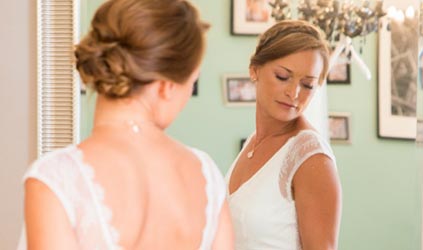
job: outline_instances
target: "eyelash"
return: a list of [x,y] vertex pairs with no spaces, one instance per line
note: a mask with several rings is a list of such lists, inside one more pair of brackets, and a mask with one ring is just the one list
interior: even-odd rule
[[311,90],[315,87],[312,85],[303,84],[304,87]]
[[276,78],[282,81],[286,81],[290,78],[288,77],[282,77],[278,75],[276,75]]
[[[282,77],[278,75],[276,75],[276,78],[282,81],[286,81],[291,77]],[[303,84],[302,84],[304,87],[310,90],[311,90],[315,87],[313,85]]]

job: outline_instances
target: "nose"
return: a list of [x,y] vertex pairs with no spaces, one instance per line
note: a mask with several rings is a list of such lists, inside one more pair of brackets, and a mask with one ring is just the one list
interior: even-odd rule
[[300,91],[300,85],[295,83],[291,83],[287,86],[286,87],[285,94],[293,100],[297,99]]

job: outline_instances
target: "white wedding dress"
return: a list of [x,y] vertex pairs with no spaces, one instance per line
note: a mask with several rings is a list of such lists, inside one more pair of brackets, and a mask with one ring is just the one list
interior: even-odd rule
[[[291,191],[291,186],[292,180],[296,172],[305,160],[316,154],[323,154],[328,156],[335,163],[336,161],[332,151],[326,140],[313,130],[303,130],[293,137],[292,137],[248,180],[244,183],[233,193],[229,195],[229,190],[227,189],[228,199],[235,231],[235,250],[301,250],[301,246],[297,224],[297,218],[295,206]],[[227,173],[226,180],[228,186],[234,166],[238,159],[241,152]],[[247,145],[251,135],[245,145]]]
[[[73,145],[47,154],[33,164],[24,176],[24,181],[30,178],[36,179],[48,186],[63,206],[74,230],[80,249],[87,250],[114,250],[123,249],[119,244],[119,233],[110,223],[113,212],[103,203],[103,189],[99,184],[94,182],[94,173],[93,168],[83,162],[82,151]],[[196,149],[190,148],[195,155],[199,158],[202,164],[202,172],[206,180],[206,188],[205,193],[207,197],[208,201],[205,212],[206,218],[206,223],[203,233],[201,245],[198,249],[207,250],[211,248],[218,225],[218,221],[222,205],[225,199],[225,186],[223,178],[219,170],[211,158],[205,153]],[[17,250],[27,250],[24,230]]]

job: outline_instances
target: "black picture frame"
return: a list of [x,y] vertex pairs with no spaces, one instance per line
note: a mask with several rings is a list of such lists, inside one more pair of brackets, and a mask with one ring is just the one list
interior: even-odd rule
[[245,138],[241,138],[239,146],[239,151],[241,151],[242,150],[247,139]]
[[194,83],[193,87],[192,96],[198,96],[198,78]]

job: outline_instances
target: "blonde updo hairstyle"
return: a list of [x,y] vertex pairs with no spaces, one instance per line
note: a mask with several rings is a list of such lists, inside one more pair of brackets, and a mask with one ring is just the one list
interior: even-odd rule
[[84,83],[91,87],[100,94],[112,98],[118,98],[130,96],[139,87],[160,79],[170,80],[177,83],[185,83],[201,60],[205,45],[204,33],[208,29],[208,25],[199,20],[199,13],[187,0],[108,0],[96,12],[91,24],[91,30],[76,47],[75,53],[77,62],[76,66]]
[[262,66],[268,62],[284,57],[297,52],[312,50],[318,50],[323,60],[323,69],[319,78],[319,84],[322,84],[326,78],[329,66],[329,51],[328,44],[323,33],[317,28],[308,22],[299,20],[286,20],[278,22],[274,25],[263,34],[261,36],[255,52],[251,58],[250,63],[250,67],[258,67]]

